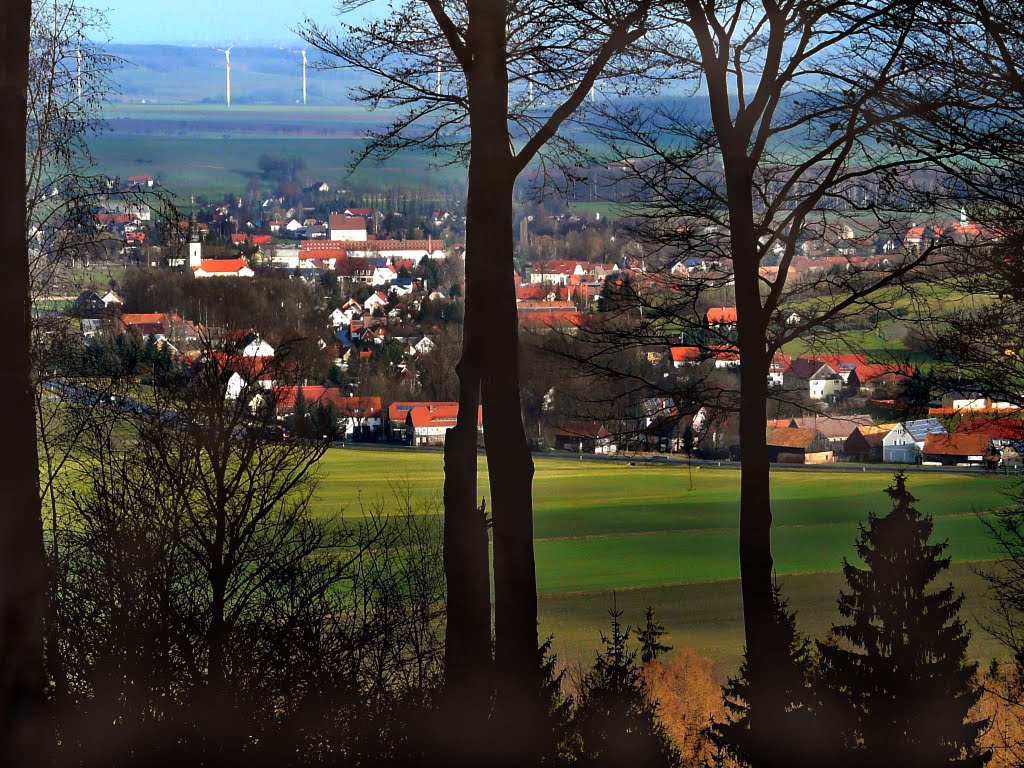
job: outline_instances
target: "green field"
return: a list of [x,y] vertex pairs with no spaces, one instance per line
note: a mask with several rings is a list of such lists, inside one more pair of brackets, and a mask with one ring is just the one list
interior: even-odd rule
[[[534,486],[537,570],[541,600],[542,631],[555,633],[555,648],[570,659],[590,654],[615,590],[629,620],[636,621],[648,602],[663,616],[677,644],[690,646],[728,666],[734,665],[742,644],[737,561],[738,472],[732,469],[694,469],[692,491],[685,465],[650,466],[539,458]],[[820,634],[832,620],[842,558],[851,556],[858,525],[869,511],[886,512],[888,475],[878,473],[789,471],[777,472],[773,480],[774,546],[777,573],[799,611],[802,628]],[[971,564],[993,559],[993,550],[977,514],[1007,505],[1008,480],[992,477],[912,472],[910,487],[922,509],[935,517],[936,535],[949,539],[958,587],[968,594],[967,611],[982,613],[982,581],[973,574]],[[321,463],[318,509],[322,514],[357,513],[360,505],[389,494],[392,486],[407,486],[420,501],[438,497],[443,463],[439,452],[344,449],[332,449]],[[984,659],[998,653],[998,647],[978,629],[973,652]],[[481,483],[481,496],[490,495]]]
[[355,185],[364,188],[410,187],[461,188],[465,182],[465,169],[455,166],[443,167],[426,153],[402,153],[381,166],[366,164],[349,176],[354,151],[362,147],[367,131],[385,125],[389,115],[382,112],[370,112],[360,106],[334,107],[255,106],[185,105],[118,105],[104,107],[107,130],[89,142],[99,170],[123,177],[142,173],[153,176],[185,202],[191,194],[213,196],[244,193],[250,176],[258,173],[257,159],[262,155],[302,158],[312,177],[325,179],[335,186]]

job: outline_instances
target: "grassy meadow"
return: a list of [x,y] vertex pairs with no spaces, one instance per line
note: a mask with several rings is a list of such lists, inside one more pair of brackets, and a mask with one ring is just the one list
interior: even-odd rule
[[[650,466],[539,457],[534,487],[537,568],[541,605],[542,633],[555,633],[555,646],[564,658],[590,657],[615,592],[628,621],[639,621],[644,606],[653,604],[670,630],[675,644],[690,646],[730,668],[738,659],[742,644],[737,555],[738,472],[733,469],[693,469],[693,486],[685,465]],[[869,512],[884,513],[889,507],[884,491],[890,479],[883,473],[787,471],[773,477],[774,549],[777,573],[800,616],[803,630],[821,634],[833,619],[843,557],[852,557],[857,526]],[[968,596],[965,612],[984,614],[983,584],[973,567],[994,555],[979,514],[1007,505],[1008,480],[995,477],[911,472],[910,486],[922,510],[934,515],[936,536],[949,539],[954,565],[953,580]],[[406,486],[422,505],[433,499],[438,512],[443,460],[439,452],[340,448],[331,450],[321,462],[317,509],[322,515],[358,514],[360,509]],[[984,631],[976,629],[973,651],[981,659],[1000,652]],[[490,496],[482,481],[479,495]]]

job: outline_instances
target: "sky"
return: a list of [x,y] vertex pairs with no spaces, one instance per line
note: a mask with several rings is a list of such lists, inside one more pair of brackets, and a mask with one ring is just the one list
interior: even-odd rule
[[[116,43],[210,44],[235,42],[239,45],[269,43],[292,43],[298,40],[293,30],[307,17],[329,23],[336,15],[337,0],[291,0],[282,3],[278,0],[94,0],[85,4],[106,10],[109,37]],[[385,7],[383,0],[373,0],[365,10],[372,13],[375,7],[381,9]]]

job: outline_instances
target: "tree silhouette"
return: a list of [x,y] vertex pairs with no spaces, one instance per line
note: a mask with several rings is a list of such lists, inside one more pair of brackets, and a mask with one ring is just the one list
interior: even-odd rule
[[982,691],[974,680],[978,665],[965,662],[970,633],[958,617],[963,598],[950,585],[935,589],[933,581],[949,567],[950,559],[944,555],[948,542],[932,543],[933,519],[915,509],[915,499],[906,488],[906,475],[898,472],[887,491],[894,508],[884,517],[869,515],[867,527],[861,526],[856,548],[863,568],[845,561],[843,570],[848,589],[839,594],[838,609],[845,622],[833,627],[829,642],[818,644],[828,708],[840,728],[845,762],[861,765],[984,766],[992,756],[976,743],[987,723],[969,719]]
[[609,635],[601,634],[602,649],[597,655],[593,666],[580,682],[577,704],[573,725],[580,741],[580,761],[587,766],[633,766],[637,767],[678,766],[680,757],[664,726],[657,717],[657,702],[652,699],[637,661],[637,651],[629,646],[630,628],[621,624],[622,611],[615,607],[609,610],[612,631]]
[[794,611],[788,610],[788,603],[782,596],[778,583],[773,588],[773,626],[779,628],[773,655],[778,666],[776,677],[782,687],[776,693],[785,704],[784,716],[777,720],[778,729],[771,740],[766,742],[751,732],[750,721],[751,681],[747,653],[736,677],[729,678],[722,690],[728,721],[714,722],[707,732],[718,753],[718,763],[738,762],[742,765],[761,765],[763,760],[785,755],[788,766],[809,766],[820,765],[824,744],[815,722],[817,711],[813,685],[811,643],[797,631]]
[[0,163],[0,214],[5,222],[0,236],[6,260],[0,314],[9,339],[8,361],[0,375],[0,393],[10,409],[6,430],[13,450],[0,471],[6,496],[4,513],[0,516],[0,763],[13,764],[16,741],[27,739],[27,727],[41,699],[42,637],[46,583],[43,559],[43,538],[38,487],[39,472],[31,380],[31,304],[25,192],[28,67],[31,8],[28,0],[13,0],[0,8],[0,34],[5,42],[0,58],[0,100],[5,116],[2,131],[6,150]]

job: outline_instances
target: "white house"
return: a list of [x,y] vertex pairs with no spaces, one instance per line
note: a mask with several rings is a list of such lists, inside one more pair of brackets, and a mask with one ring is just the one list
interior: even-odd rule
[[255,274],[244,259],[203,259],[199,266],[192,266],[193,272],[195,278],[224,277],[240,277],[251,278]]
[[386,307],[388,302],[386,296],[379,291],[378,291],[367,298],[363,303],[364,309],[372,312],[374,309]]
[[343,214],[332,213],[329,218],[329,239],[333,241],[350,241],[365,242],[367,239],[366,222],[365,218],[356,216],[347,216]]
[[913,420],[897,424],[883,439],[883,461],[887,463],[897,463],[912,464],[917,462],[925,443],[928,434],[945,434],[946,430],[936,418]]
[[379,267],[375,267],[370,282],[371,285],[376,286],[388,285],[398,277],[396,270],[389,265]]
[[276,354],[274,348],[270,345],[257,334],[252,339],[246,346],[241,349],[240,353],[242,357],[254,358],[255,357],[272,357]]
[[304,225],[300,222],[293,218],[286,223],[285,227],[286,231],[293,234],[303,229]]
[[586,262],[574,261],[543,261],[532,265],[530,269],[530,284],[543,284],[566,285],[571,281],[577,282],[587,275]]
[[111,290],[106,293],[101,299],[104,305],[106,309],[122,307],[124,303],[123,299],[115,292]]

